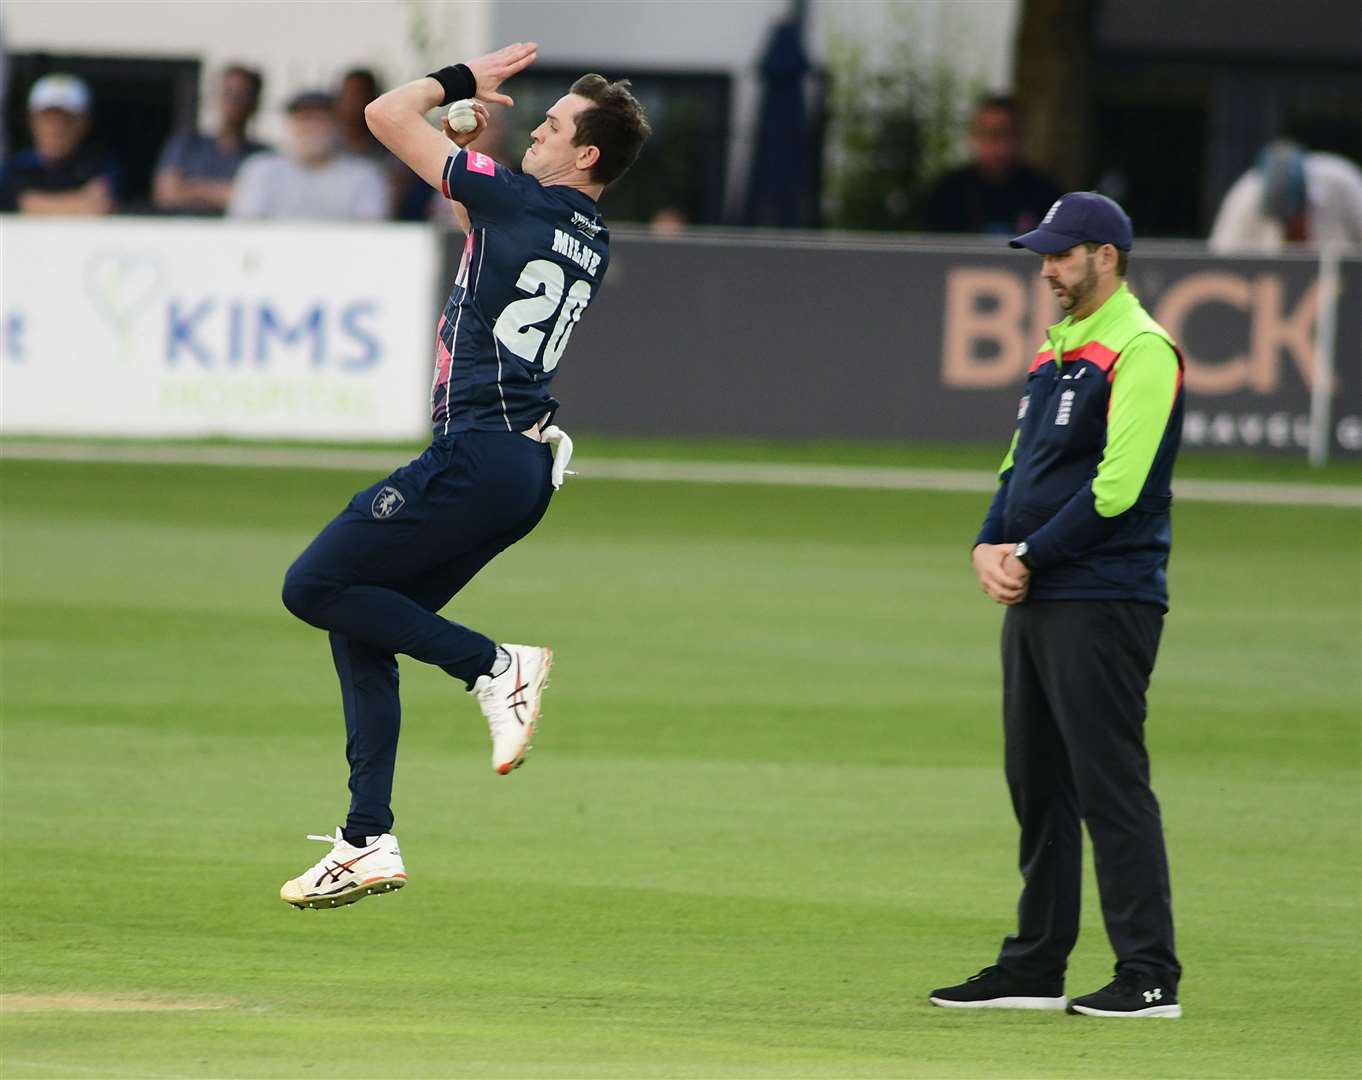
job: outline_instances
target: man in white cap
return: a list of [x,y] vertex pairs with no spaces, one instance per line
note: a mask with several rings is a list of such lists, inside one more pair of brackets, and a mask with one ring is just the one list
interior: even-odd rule
[[90,130],[90,92],[83,80],[68,74],[48,74],[35,81],[28,95],[28,115],[34,145],[9,157],[0,173],[0,210],[30,214],[77,215],[101,215],[113,212],[116,200],[117,166],[86,141]]

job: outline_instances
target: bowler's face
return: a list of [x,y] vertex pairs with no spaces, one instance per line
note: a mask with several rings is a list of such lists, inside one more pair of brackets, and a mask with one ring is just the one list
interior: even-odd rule
[[522,164],[523,171],[539,179],[550,177],[557,178],[569,175],[574,168],[577,154],[583,148],[572,145],[576,132],[575,117],[592,104],[588,99],[569,93],[558,100],[547,112],[544,120],[531,134],[531,145],[524,154]]

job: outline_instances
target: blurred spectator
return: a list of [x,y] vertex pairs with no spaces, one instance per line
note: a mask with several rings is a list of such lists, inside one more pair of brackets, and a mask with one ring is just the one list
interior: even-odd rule
[[181,132],[171,137],[161,155],[154,181],[153,203],[158,209],[194,213],[222,214],[231,200],[233,179],[245,158],[268,147],[247,137],[246,129],[259,104],[263,82],[259,73],[243,66],[231,66],[222,75],[219,100],[220,130],[215,136],[192,130]]
[[385,168],[395,159],[369,131],[364,114],[365,107],[380,95],[381,89],[375,74],[369,69],[358,68],[349,71],[342,77],[336,99],[336,114],[339,126],[342,149],[357,156],[371,159]]
[[[383,92],[375,74],[365,67],[348,70],[342,77],[336,98],[336,109],[343,149],[354,156],[374,162],[384,171],[389,187],[389,217],[401,218],[410,211],[405,200],[415,199],[414,189],[418,189],[424,197],[435,194],[426,183],[372,136],[364,116],[364,108]],[[424,217],[417,211],[416,221]]]
[[1018,108],[1010,97],[992,96],[982,99],[974,109],[968,137],[973,162],[941,176],[928,195],[923,224],[928,231],[939,232],[1002,234],[1012,235],[1035,228],[1062,192],[1054,179],[1021,161],[1020,120]]
[[297,95],[288,105],[287,153],[258,153],[245,161],[237,176],[227,214],[232,217],[254,218],[333,220],[377,220],[387,217],[390,196],[387,179],[382,168],[371,161],[342,153],[333,97],[317,91]]
[[1362,170],[1345,158],[1327,153],[1306,152],[1296,143],[1284,140],[1268,144],[1255,167],[1237,180],[1224,197],[1209,239],[1210,248],[1218,252],[1274,253],[1291,243],[1338,247],[1353,250],[1362,248]]
[[669,205],[656,210],[649,221],[649,229],[654,235],[663,236],[676,236],[683,232],[687,223],[686,215],[682,210],[674,206]]
[[101,215],[114,211],[118,174],[117,165],[88,143],[91,101],[88,86],[76,76],[52,73],[35,81],[28,96],[28,118],[34,146],[11,155],[0,172],[0,210],[30,214]]

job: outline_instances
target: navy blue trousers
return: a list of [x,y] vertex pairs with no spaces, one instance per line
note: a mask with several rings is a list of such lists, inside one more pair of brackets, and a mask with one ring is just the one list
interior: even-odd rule
[[400,723],[397,653],[432,664],[470,685],[493,666],[497,645],[488,637],[437,614],[492,558],[530,532],[546,512],[551,496],[551,449],[516,432],[466,432],[441,439],[412,462],[354,496],[347,507],[326,526],[286,572],[282,600],[290,612],[311,625],[328,631],[346,720],[351,803],[345,831],[372,835],[390,831],[394,820],[390,805]]

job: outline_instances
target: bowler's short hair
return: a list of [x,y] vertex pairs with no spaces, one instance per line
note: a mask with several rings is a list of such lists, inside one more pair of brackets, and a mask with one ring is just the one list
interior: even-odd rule
[[591,170],[592,179],[608,185],[621,177],[635,161],[651,130],[642,105],[631,92],[631,83],[627,80],[610,81],[598,74],[586,74],[572,84],[570,92],[590,100],[593,104],[577,114],[573,146],[596,146],[600,155]]

